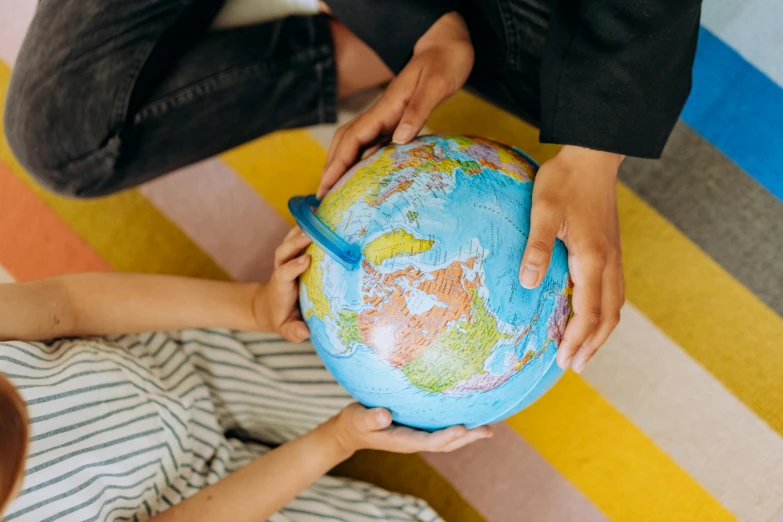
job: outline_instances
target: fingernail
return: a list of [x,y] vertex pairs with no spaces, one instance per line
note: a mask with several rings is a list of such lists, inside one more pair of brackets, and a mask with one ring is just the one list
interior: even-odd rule
[[523,268],[520,280],[521,284],[524,288],[529,289],[534,288],[538,279],[539,273],[538,268],[532,265],[527,265]]
[[309,337],[309,331],[307,327],[303,326],[300,326],[297,331],[300,337],[306,338]]
[[410,140],[411,136],[410,135],[412,131],[412,126],[406,123],[400,125],[396,130],[393,136],[392,141],[397,144],[401,144],[405,143]]
[[386,412],[382,409],[378,409],[375,414],[376,422],[380,425],[384,425],[387,421]]
[[574,365],[572,368],[573,371],[578,374],[581,373],[585,366],[586,362],[587,361],[581,361]]
[[557,363],[560,368],[565,370],[568,369],[573,357],[574,356],[569,356],[571,357],[567,357],[564,361],[561,357],[556,359]]
[[308,255],[304,255],[300,257],[298,261],[301,264],[305,264],[309,260],[309,256]]

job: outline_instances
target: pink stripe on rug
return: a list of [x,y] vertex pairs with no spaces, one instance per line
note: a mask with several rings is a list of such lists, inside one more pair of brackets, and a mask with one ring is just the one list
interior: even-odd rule
[[505,423],[499,423],[492,441],[480,442],[450,454],[425,454],[424,459],[443,476],[490,522],[505,522],[527,520],[539,522],[607,522],[607,518],[580,492],[552,467]]
[[180,170],[147,184],[140,189],[148,199],[175,223],[234,279],[240,281],[266,281],[273,270],[273,252],[289,229],[289,225],[248,185],[219,159],[214,158]]
[[37,2],[34,0],[0,0],[0,59],[10,66],[14,63],[26,31],[33,17]]

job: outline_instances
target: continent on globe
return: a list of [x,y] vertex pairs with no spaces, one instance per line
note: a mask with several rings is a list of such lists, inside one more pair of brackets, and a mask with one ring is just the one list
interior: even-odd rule
[[371,241],[362,249],[363,255],[373,264],[377,265],[388,259],[403,255],[413,255],[425,252],[433,246],[434,240],[419,239],[409,232],[401,228],[397,228]]
[[[486,375],[485,364],[499,340],[511,338],[510,334],[499,332],[496,318],[491,315],[475,288],[469,290],[471,298],[471,312],[459,322],[453,324],[438,336],[427,349],[403,368],[404,373],[415,386],[426,391],[440,393],[448,392],[460,384],[470,381],[476,377]],[[486,390],[498,385],[502,382],[498,380],[494,382],[485,382]]]
[[[462,284],[463,268],[461,263],[455,262],[445,268],[426,273],[411,266],[396,272],[383,274],[367,263],[363,268],[366,275],[363,282],[363,290],[365,309],[358,314],[359,327],[365,345],[373,349],[379,357],[395,367],[404,367],[425,351],[440,333],[445,332],[449,325],[470,318],[472,296]],[[409,302],[414,309],[416,313],[411,312]]]

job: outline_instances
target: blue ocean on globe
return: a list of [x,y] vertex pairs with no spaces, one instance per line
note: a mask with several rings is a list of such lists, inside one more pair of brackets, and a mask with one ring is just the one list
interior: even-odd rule
[[313,212],[311,203],[301,198],[291,202],[292,211],[303,229],[316,241],[307,249],[312,258],[310,269],[301,277],[301,311],[311,331],[311,339],[328,370],[357,400],[369,407],[388,407],[397,423],[432,431],[459,423],[471,427],[499,421],[523,409],[547,392],[563,374],[553,360],[571,313],[571,287],[565,246],[558,240],[544,282],[534,290],[523,289],[518,280],[520,261],[528,235],[533,182],[538,165],[519,150],[482,138],[438,135],[421,137],[404,146],[387,146],[354,166]]

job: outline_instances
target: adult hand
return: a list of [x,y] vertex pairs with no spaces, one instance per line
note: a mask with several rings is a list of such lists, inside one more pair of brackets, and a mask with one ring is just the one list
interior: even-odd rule
[[432,433],[392,424],[392,416],[388,410],[380,408],[368,409],[354,402],[343,410],[331,421],[336,442],[347,455],[362,449],[373,449],[399,453],[434,452],[450,452],[483,438],[490,438],[493,434],[492,427],[485,426],[469,430],[462,426],[455,426]]
[[433,110],[463,86],[472,70],[474,53],[467,26],[461,16],[454,11],[441,17],[417,42],[411,60],[387,88],[380,100],[365,112],[336,131],[327,158],[317,195],[320,199],[361,156],[367,150],[387,142],[391,138],[395,143],[402,144],[409,142],[420,132]]
[[568,265],[574,285],[573,302],[574,315],[568,325],[558,349],[557,362],[563,368],[572,367],[577,373],[605,341],[619,321],[621,308],[624,302],[624,279],[622,266],[616,192],[617,173],[623,156],[571,146],[564,146],[557,156],[543,164],[539,170],[534,183],[530,233],[520,268],[520,282],[526,288],[534,288],[542,282],[549,264],[556,236],[564,242],[569,252]]

